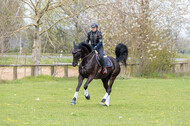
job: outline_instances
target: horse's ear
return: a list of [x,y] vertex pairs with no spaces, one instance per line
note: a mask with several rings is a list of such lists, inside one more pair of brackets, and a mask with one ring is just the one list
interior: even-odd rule
[[75,40],[73,43],[74,48],[76,48],[77,47],[75,43]]

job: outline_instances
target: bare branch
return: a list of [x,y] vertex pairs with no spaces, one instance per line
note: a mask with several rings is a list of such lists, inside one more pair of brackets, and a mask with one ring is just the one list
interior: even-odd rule
[[30,0],[31,5],[35,8],[35,6],[32,0]]
[[22,2],[28,5],[31,9],[35,11],[34,5],[33,8],[30,3],[26,2],[25,0],[21,0]]
[[40,5],[41,1],[42,0],[37,0],[39,1],[36,0],[36,7],[37,7],[39,3]]
[[104,4],[98,4],[94,5],[90,5],[81,10],[76,13],[75,13],[70,16],[62,18],[53,23],[50,27],[40,32],[40,36],[41,35],[45,32],[49,30],[54,26],[61,21],[65,19],[68,19],[80,14],[81,12],[85,11],[90,8],[97,7],[97,6],[106,5]]
[[21,30],[26,28],[27,27],[35,26],[35,24],[30,24],[25,26],[24,26],[14,31],[8,35],[6,36],[2,36],[0,37],[1,39],[7,37],[9,37],[13,35],[17,32]]
[[50,5],[51,1],[49,0],[48,1],[45,7],[41,10],[39,14],[40,14],[39,20],[41,18],[48,9]]
[[49,40],[51,44],[54,48],[55,50],[56,47],[53,43],[47,31],[46,30],[46,34],[48,38],[48,40]]
[[[52,3],[52,4],[51,8],[50,6],[48,10],[54,10],[54,9],[62,6],[64,4],[62,3],[58,3],[56,6],[56,3]],[[55,4],[54,6],[52,5]]]

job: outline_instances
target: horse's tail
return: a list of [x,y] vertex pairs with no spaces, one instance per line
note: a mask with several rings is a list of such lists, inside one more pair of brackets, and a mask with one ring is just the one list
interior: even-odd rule
[[117,62],[120,62],[125,65],[125,68],[127,66],[126,61],[128,57],[128,50],[127,46],[122,43],[119,43],[116,47],[115,49],[116,59]]

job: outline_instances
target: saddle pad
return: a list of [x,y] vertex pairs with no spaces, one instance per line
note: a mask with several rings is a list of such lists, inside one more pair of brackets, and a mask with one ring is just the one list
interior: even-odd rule
[[[108,57],[104,57],[104,59],[106,63],[106,67],[112,67],[112,63],[110,59]],[[101,66],[99,59],[98,61],[98,56],[96,56],[96,60],[99,66]]]

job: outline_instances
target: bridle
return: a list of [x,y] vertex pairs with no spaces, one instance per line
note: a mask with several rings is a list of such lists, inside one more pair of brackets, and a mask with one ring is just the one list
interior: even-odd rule
[[76,54],[76,53],[81,51],[81,49],[76,49],[78,50],[74,50],[73,49],[72,54]]
[[[85,56],[86,57],[81,58],[81,62],[91,54],[96,51],[94,49],[92,52]],[[77,52],[81,52],[81,49],[76,49],[78,50],[74,50],[73,49],[72,54],[76,54]]]

